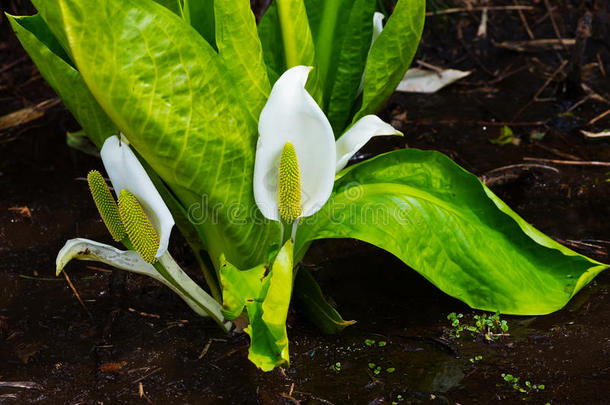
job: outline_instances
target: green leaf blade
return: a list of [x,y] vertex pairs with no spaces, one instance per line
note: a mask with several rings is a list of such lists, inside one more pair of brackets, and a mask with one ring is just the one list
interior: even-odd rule
[[217,268],[220,255],[224,253],[233,263],[246,268],[263,260],[270,242],[279,239],[279,227],[273,223],[255,220],[249,208],[254,206],[252,179],[257,137],[256,122],[249,117],[242,105],[219,56],[206,40],[180,18],[161,5],[145,0],[96,0],[85,4],[76,0],[61,0],[57,2],[44,2],[50,14],[59,14],[64,23],[63,30],[76,64],[92,94],[138,152],[169,186],[189,213],[204,235],[212,260]]
[[296,252],[310,240],[325,238],[355,238],[378,246],[392,253],[446,293],[463,301],[474,308],[511,314],[529,315],[550,313],[563,307],[570,298],[607,266],[578,254],[559,244],[535,229],[511,210],[476,178],[439,153],[407,149],[386,154],[350,168],[337,180],[333,194],[326,206],[308,221],[304,221],[297,235]]
[[224,67],[234,83],[234,87],[238,88],[241,95],[240,100],[256,124],[271,90],[263,55],[261,43],[258,37],[255,18],[248,0],[217,0],[214,2],[216,21],[216,40],[220,56],[224,63]]
[[407,70],[416,52],[422,32],[425,15],[425,8],[426,2],[422,0],[400,0],[376,41],[371,48],[366,67],[362,103],[359,111],[353,118],[353,122],[368,114],[376,113],[382,106],[395,89]]

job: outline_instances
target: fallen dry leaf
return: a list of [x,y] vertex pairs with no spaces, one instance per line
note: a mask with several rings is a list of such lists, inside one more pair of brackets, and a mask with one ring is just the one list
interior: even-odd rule
[[126,361],[121,361],[123,362],[116,362],[104,363],[99,366],[99,370],[103,372],[115,372],[119,370],[124,367],[127,363]]

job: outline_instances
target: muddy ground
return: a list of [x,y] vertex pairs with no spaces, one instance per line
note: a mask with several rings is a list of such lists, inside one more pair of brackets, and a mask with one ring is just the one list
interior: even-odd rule
[[[0,403],[81,404],[426,404],[486,404],[495,403],[606,404],[610,395],[610,272],[603,273],[558,313],[536,317],[508,317],[509,335],[488,343],[480,337],[450,338],[447,313],[458,312],[470,318],[475,312],[441,292],[389,254],[362,243],[341,240],[316,242],[305,261],[345,318],[359,321],[338,336],[321,335],[295,308],[290,313],[291,367],[263,374],[247,361],[247,336],[222,334],[213,323],[200,319],[166,288],[150,280],[129,275],[127,290],[118,301],[110,294],[108,267],[84,263],[72,263],[66,270],[88,311],[83,310],[63,277],[54,278],[54,258],[65,240],[78,236],[111,243],[89,196],[84,176],[91,169],[101,169],[101,161],[66,147],[64,133],[78,129],[11,34],[3,15],[0,30],[0,117],[26,107],[39,106],[21,124],[0,131]],[[586,139],[580,131],[599,132],[610,127],[610,115],[590,122],[608,109],[610,61],[610,6],[604,1],[532,1],[521,17],[516,10],[488,10],[487,37],[477,37],[482,11],[463,12],[429,17],[417,60],[437,66],[473,70],[473,75],[434,95],[395,94],[381,115],[408,134],[404,139],[377,139],[364,149],[358,159],[397,148],[410,147],[440,150],[480,177],[530,223],[570,247],[606,263],[610,262],[610,166],[591,162],[610,162],[610,139]],[[591,35],[586,41],[581,68],[585,90],[568,77],[573,65],[574,45],[546,50],[501,48],[498,42],[575,37],[577,24],[587,9],[591,11]],[[544,390],[521,393],[503,380],[502,372],[545,386]],[[174,231],[173,254],[191,271],[196,267],[180,237]],[[512,144],[493,144],[505,122],[515,132]],[[464,6],[463,2],[430,1],[429,9]],[[7,11],[24,12],[23,1],[5,2]],[[383,367],[377,376],[368,365]],[[6,387],[7,382],[24,382],[18,387]],[[501,0],[493,6],[515,5]],[[329,368],[339,362],[340,372]]]

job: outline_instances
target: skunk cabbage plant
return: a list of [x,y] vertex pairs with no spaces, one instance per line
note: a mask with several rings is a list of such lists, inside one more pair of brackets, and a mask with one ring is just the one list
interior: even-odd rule
[[[607,266],[569,250],[529,225],[472,175],[438,152],[406,149],[383,154],[346,168],[349,158],[373,136],[401,134],[374,115],[380,109],[402,79],[414,55],[423,28],[425,0],[399,0],[383,26],[374,0],[274,0],[257,25],[248,0],[32,0],[39,13],[33,16],[8,18],[23,46],[101,154],[119,205],[99,172],[89,175],[92,195],[109,230],[126,250],[82,239],[69,240],[56,259],[58,272],[73,258],[103,261],[121,269],[154,277],[180,295],[196,313],[213,318],[225,330],[236,317],[246,317],[251,343],[249,358],[264,371],[289,362],[286,318],[292,295],[304,303],[306,313],[324,332],[335,333],[354,322],[344,320],[326,301],[312,274],[297,267],[313,240],[329,238],[356,238],[387,250],[446,293],[478,309],[525,315],[555,312]],[[167,252],[169,233],[174,223],[192,248],[205,276],[209,294],[192,281]]]

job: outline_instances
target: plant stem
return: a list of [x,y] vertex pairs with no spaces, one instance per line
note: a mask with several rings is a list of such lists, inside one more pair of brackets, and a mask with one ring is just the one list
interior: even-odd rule
[[154,265],[156,269],[167,272],[163,276],[178,287],[183,293],[200,306],[213,319],[226,331],[229,331],[230,323],[227,323],[222,313],[222,308],[218,301],[217,301],[192,280],[180,267],[171,256],[168,251],[159,258],[159,262]]

